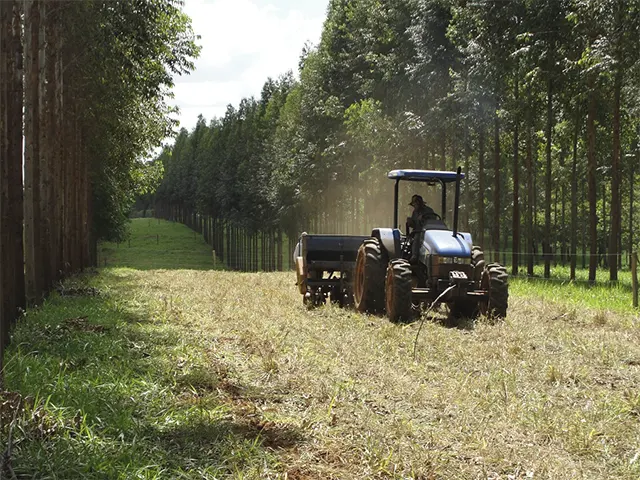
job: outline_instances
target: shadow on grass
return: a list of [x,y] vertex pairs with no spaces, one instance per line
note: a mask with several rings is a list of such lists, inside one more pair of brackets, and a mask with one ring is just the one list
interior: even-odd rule
[[[22,412],[13,431],[14,439],[12,465],[18,477],[95,478],[130,478],[226,476],[241,474],[253,475],[276,465],[272,451],[292,448],[305,439],[296,427],[264,421],[259,414],[247,415],[238,405],[244,386],[234,385],[236,396],[224,386],[228,384],[221,371],[206,364],[200,365],[201,374],[189,375],[180,364],[183,347],[179,332],[164,324],[155,325],[150,313],[138,305],[134,311],[121,297],[122,293],[133,288],[126,279],[108,275],[101,280],[118,286],[110,293],[77,288],[73,296],[53,295],[41,308],[31,311],[16,328],[6,359],[5,388],[31,400],[31,406]],[[3,438],[7,438],[8,422],[4,422]]]

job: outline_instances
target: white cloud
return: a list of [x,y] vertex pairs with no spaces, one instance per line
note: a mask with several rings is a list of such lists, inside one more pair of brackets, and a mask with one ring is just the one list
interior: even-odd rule
[[228,104],[237,105],[243,97],[258,96],[267,77],[275,78],[291,69],[296,74],[300,54],[306,40],[317,44],[319,40],[328,0],[288,2],[284,0],[273,0],[269,3],[259,0],[186,0],[183,10],[192,18],[194,31],[201,36],[199,43],[202,47],[201,57],[196,60],[196,70],[189,76],[177,79],[172,103],[177,105],[181,111],[179,118],[182,127],[190,129],[195,125],[198,114],[203,114],[208,121],[217,116],[223,116]]

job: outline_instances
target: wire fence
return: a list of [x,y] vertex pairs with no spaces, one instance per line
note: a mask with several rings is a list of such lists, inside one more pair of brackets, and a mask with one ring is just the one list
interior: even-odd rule
[[[485,263],[498,262],[508,269],[511,277],[520,281],[552,283],[559,286],[572,284],[588,287],[593,286],[616,287],[628,290],[634,307],[638,305],[637,254],[633,252],[624,252],[613,255],[605,252],[594,254],[582,250],[574,254],[565,251],[547,253],[484,250]],[[256,271],[287,271],[293,269],[292,254],[297,238],[289,238],[285,234],[254,237],[248,245],[244,235],[229,236],[225,226],[221,239],[222,252],[212,249],[213,263],[220,263],[229,270]],[[129,239],[117,245],[117,249],[152,243],[160,246],[163,242],[163,234],[153,233]],[[199,225],[193,231],[194,240],[202,239],[214,247],[211,236]],[[613,258],[616,262],[617,280],[610,280],[610,263]],[[589,264],[594,256],[596,259],[595,270],[590,273]],[[261,258],[263,246],[267,248],[269,259]],[[106,267],[107,257],[103,260]],[[172,241],[167,237],[166,242]]]

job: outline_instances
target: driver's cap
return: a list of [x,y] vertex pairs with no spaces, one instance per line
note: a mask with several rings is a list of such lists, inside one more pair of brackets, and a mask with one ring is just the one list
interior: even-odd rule
[[411,201],[409,205],[412,206],[422,205],[425,203],[424,202],[423,198],[419,195],[415,194],[414,196],[413,194]]

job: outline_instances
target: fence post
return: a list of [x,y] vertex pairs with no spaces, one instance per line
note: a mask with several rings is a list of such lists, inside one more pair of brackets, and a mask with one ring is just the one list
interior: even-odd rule
[[638,284],[637,269],[638,257],[637,252],[633,252],[631,259],[632,280],[633,298],[633,307],[636,308],[638,307]]
[[216,264],[216,260],[217,262],[215,248],[213,251],[212,249],[213,265],[215,270]]

